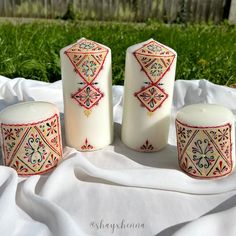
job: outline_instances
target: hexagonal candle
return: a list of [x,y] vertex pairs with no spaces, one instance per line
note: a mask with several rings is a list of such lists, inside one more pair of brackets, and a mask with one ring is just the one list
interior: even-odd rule
[[168,137],[170,117],[176,66],[177,55],[174,50],[150,38],[148,41],[134,45],[128,48],[126,54],[124,103],[122,127],[122,140],[126,145],[132,149],[143,152],[154,152],[166,146]]
[[235,141],[234,118],[233,113],[228,109],[222,106],[213,104],[193,104],[195,105],[190,105],[183,108],[177,113],[176,120],[176,129],[179,167],[190,176],[201,178],[213,178],[225,176],[232,172],[235,162]]
[[110,144],[113,139],[113,124],[112,91],[112,85],[111,54],[111,50],[107,47],[91,40],[82,38],[75,43],[60,50],[63,88],[65,119],[65,126],[66,144],[81,151],[93,151],[104,147]]

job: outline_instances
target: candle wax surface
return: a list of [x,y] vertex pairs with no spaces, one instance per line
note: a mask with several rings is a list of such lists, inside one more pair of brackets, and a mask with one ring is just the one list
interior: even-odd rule
[[124,85],[123,112],[121,136],[122,142],[132,149],[144,152],[152,152],[157,151],[163,148],[167,145],[173,92],[177,55],[174,50],[166,46],[151,38],[147,41],[136,44],[129,47],[126,52],[125,77]]
[[56,113],[58,112],[56,106],[53,104],[46,102],[39,102],[32,101],[28,102],[24,102],[9,106],[4,109],[0,112],[0,123],[13,124],[28,123],[40,121],[48,118],[52,116]]
[[234,118],[233,113],[228,109],[222,106],[213,104],[193,104],[195,105],[190,105],[183,108],[177,113],[176,119],[186,124],[194,126],[214,126],[221,125],[227,123],[231,123]]

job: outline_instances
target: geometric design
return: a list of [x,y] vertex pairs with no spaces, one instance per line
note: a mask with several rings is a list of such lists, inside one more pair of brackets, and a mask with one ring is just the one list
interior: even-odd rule
[[135,94],[135,95],[146,108],[151,112],[155,111],[155,110],[161,106],[163,102],[167,99],[168,95],[165,93],[163,89],[156,85],[151,85],[141,90]]
[[163,77],[168,70],[174,59],[175,55],[174,55],[170,57],[157,57],[150,55],[151,56],[148,55],[138,54],[136,51],[135,55],[144,72],[145,72],[148,77],[152,82],[153,83],[158,83]]
[[72,98],[76,100],[79,104],[87,109],[91,109],[94,105],[98,105],[99,100],[103,97],[103,93],[100,92],[99,89],[97,89],[90,85],[88,85],[82,89],[78,89],[80,90],[76,92],[76,93],[72,95]]
[[56,114],[46,120],[35,123],[29,124],[1,124],[1,130],[3,141],[3,157],[5,165],[12,167],[16,170],[19,175],[27,175],[40,174],[48,171],[55,167],[62,156],[61,135],[60,131],[59,118],[57,114]]
[[[79,88],[79,91],[72,94],[72,98],[74,98],[79,104],[87,109],[91,109],[94,105],[98,105],[99,100],[103,97],[103,93],[99,91],[100,90],[92,86],[98,85],[98,82],[94,82],[103,67],[106,57],[108,53],[108,49],[104,47],[93,41],[85,39],[81,39],[71,47],[64,52],[68,57],[73,66],[75,71],[83,81],[79,84],[85,84],[83,88]],[[91,97],[85,99],[86,94]],[[79,97],[76,96],[79,94]],[[86,113],[89,114],[91,113]]]
[[[158,86],[161,86],[160,82],[169,69],[173,62],[176,55],[168,49],[162,45],[153,40],[146,44],[137,50],[133,53],[136,59],[141,67],[141,70],[145,73],[147,77],[150,82],[146,83],[151,87],[146,87],[142,88],[139,92],[135,93],[135,95],[141,102],[150,112],[154,112],[158,108],[160,107],[163,102],[167,99],[168,95]],[[150,99],[153,107],[150,107],[146,101],[147,99],[146,94]],[[143,98],[139,96],[146,96]],[[150,98],[154,96],[156,98]]]
[[[76,72],[81,76],[81,78],[85,80],[85,82],[90,83],[95,79],[102,68],[103,62],[106,56],[107,52],[108,51],[104,51],[100,52],[91,54],[82,54],[78,55],[74,53],[65,52],[70,59],[75,68]],[[78,58],[78,62],[77,60]]]
[[184,124],[177,120],[176,121],[176,125],[177,143],[179,164],[181,169],[190,175],[195,177],[208,178],[222,177],[230,173],[232,169],[232,153],[231,130],[231,125],[227,124],[219,126],[209,127],[197,127],[191,126]]

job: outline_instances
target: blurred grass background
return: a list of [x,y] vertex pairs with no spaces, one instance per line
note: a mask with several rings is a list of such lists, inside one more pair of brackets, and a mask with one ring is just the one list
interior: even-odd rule
[[19,77],[49,82],[53,82],[61,79],[60,66],[59,50],[68,45],[83,37],[99,42],[111,48],[112,52],[112,56],[113,84],[123,84],[125,64],[125,55],[127,47],[146,40],[152,38],[173,48],[178,54],[176,79],[182,79],[186,80],[197,79],[206,79],[217,84],[227,85],[236,83],[236,26],[224,22],[219,25],[209,24],[185,24],[181,25],[174,24],[170,25],[153,22],[140,23],[93,22],[85,21],[74,22],[62,21],[37,21],[27,22],[0,22],[0,74],[10,78]]

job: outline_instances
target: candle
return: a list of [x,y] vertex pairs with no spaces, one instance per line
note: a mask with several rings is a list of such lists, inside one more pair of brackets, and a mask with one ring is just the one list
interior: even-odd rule
[[112,102],[112,89],[111,66],[111,51],[108,47],[84,38],[82,38],[74,44],[68,46],[60,50],[64,100],[65,118],[65,132],[67,145],[75,148],[81,151],[93,151],[104,147],[110,144],[113,139],[113,125]]
[[32,102],[19,103],[8,107],[1,111],[0,115],[1,129],[1,144],[4,164],[15,169],[19,175],[26,175],[41,174],[47,172],[55,167],[61,159],[62,155],[61,132],[60,127],[59,112],[56,106],[53,104],[45,102]]
[[205,178],[212,178],[224,176],[230,173],[233,168],[235,160],[235,144],[234,117],[231,111],[224,107],[218,105],[208,104],[193,104],[195,105],[190,105],[183,108],[177,113],[176,120],[176,129],[177,139],[178,157],[180,168],[188,174],[194,177]]
[[137,44],[128,48],[126,54],[124,103],[122,129],[122,141],[129,147],[135,150],[145,152],[150,152],[157,151],[166,146],[168,137],[173,90],[175,75],[176,61],[177,55],[174,50],[152,39],[145,42]]

